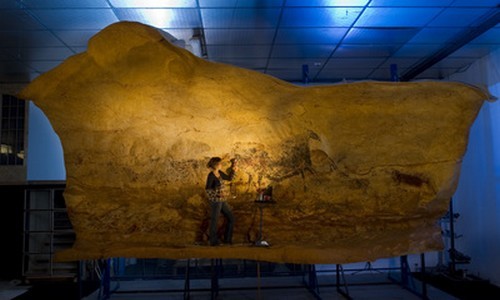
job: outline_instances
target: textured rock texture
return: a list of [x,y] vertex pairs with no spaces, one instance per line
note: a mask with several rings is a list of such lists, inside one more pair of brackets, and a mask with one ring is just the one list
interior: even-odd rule
[[[121,256],[170,258],[211,257],[256,259],[280,262],[315,263],[345,263],[440,249],[442,242],[437,220],[445,213],[457,183],[461,160],[466,150],[468,131],[487,95],[475,88],[458,83],[440,82],[390,83],[370,82],[314,87],[298,87],[263,74],[200,59],[166,41],[156,29],[141,24],[124,22],[109,26],[91,39],[87,51],[70,58],[56,68],[36,79],[19,95],[25,99],[31,99],[45,112],[62,141],[67,171],[66,203],[78,238],[72,249],[58,254],[60,260],[86,259]],[[230,189],[234,198],[230,200],[236,219],[234,246],[206,247],[208,214],[204,186],[208,172],[205,165],[210,156],[238,157],[240,170]],[[273,185],[276,205],[264,209],[264,238],[273,246],[269,248],[251,247],[258,233],[258,210],[254,203],[258,188]]]

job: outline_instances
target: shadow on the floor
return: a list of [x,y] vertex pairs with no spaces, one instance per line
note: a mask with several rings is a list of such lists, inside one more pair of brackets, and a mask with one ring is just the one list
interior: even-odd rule
[[31,300],[35,299],[68,300],[78,300],[94,292],[99,286],[99,282],[83,282],[80,287],[78,283],[71,281],[40,281],[38,282],[32,282],[31,288],[25,293],[13,299],[14,300]]
[[[482,279],[472,275],[462,276],[459,273],[453,276],[443,272],[444,273],[428,274],[425,275],[425,281],[429,284],[454,296],[460,299],[469,300],[474,300],[478,299],[487,300],[489,299],[494,300],[500,299],[500,287],[493,285],[487,280]],[[415,278],[422,280],[422,274],[418,273],[414,273]]]

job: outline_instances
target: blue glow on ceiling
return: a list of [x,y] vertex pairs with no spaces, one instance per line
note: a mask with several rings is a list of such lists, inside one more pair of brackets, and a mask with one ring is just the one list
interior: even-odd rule
[[[103,28],[117,21],[136,21],[160,28],[187,45],[195,33],[197,39],[205,42],[203,56],[212,61],[220,61],[272,74],[279,74],[283,80],[294,80],[293,76],[301,76],[301,66],[308,63],[311,76],[326,80],[339,76],[350,79],[365,79],[357,77],[367,73],[370,79],[384,79],[378,76],[388,76],[390,63],[400,64],[400,72],[414,67],[440,51],[452,48],[453,53],[440,66],[451,72],[464,62],[479,58],[500,47],[500,24],[479,36],[467,36],[471,28],[484,22],[500,2],[496,0],[170,0],[54,0],[50,1],[30,0],[0,0],[0,79],[8,78],[12,74],[22,74],[23,78],[34,77],[26,71],[40,74],[73,54],[85,51],[89,38]],[[471,40],[468,44],[455,51],[453,44],[462,37]],[[349,60],[348,67],[337,62],[343,59]],[[441,73],[436,64],[433,68],[436,74]],[[356,68],[355,72],[347,72],[349,67]]]
[[287,3],[286,1],[287,6],[334,6],[355,7],[360,7],[365,6],[368,2],[368,0],[287,0]]
[[374,8],[368,7],[358,21],[354,26],[359,27],[417,27],[424,26],[442,11],[440,8],[400,8],[392,7]]
[[285,8],[283,14],[281,22],[281,26],[286,27],[350,27],[354,22],[360,13],[361,12],[361,8],[354,8],[343,7],[339,8]]

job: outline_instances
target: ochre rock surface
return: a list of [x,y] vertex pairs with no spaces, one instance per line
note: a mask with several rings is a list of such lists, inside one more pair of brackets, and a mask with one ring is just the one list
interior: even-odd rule
[[[260,73],[200,59],[166,41],[156,29],[137,23],[121,22],[107,27],[90,40],[87,51],[69,58],[58,67],[39,77],[20,93],[20,97],[33,100],[47,115],[62,142],[67,173],[66,203],[77,237],[73,248],[57,254],[59,261],[123,256],[128,257],[184,258],[195,257],[239,258],[301,263],[346,263],[441,249],[443,244],[437,220],[445,214],[458,180],[461,160],[466,150],[469,129],[487,95],[473,87],[451,82],[416,82],[408,83],[364,82],[327,86],[299,87]],[[205,165],[211,156],[239,159],[239,171],[231,187],[231,203],[236,219],[233,246],[207,247],[208,207],[204,187],[208,170]],[[276,204],[264,208],[264,238],[271,244],[270,248],[251,247],[258,233],[259,212],[254,202],[258,188],[273,186]]]

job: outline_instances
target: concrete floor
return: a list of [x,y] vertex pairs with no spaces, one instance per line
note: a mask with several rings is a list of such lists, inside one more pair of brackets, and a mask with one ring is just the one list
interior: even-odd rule
[[[219,279],[220,290],[217,299],[274,299],[299,300],[317,299],[305,287],[300,276],[292,276],[288,277],[275,277],[261,278],[260,283],[258,278],[243,278]],[[381,299],[388,300],[397,299],[412,300],[421,298],[389,280],[386,273],[346,275],[349,293],[353,299]],[[112,282],[111,288],[117,290],[110,296],[112,300],[123,299],[183,299],[184,280],[132,280],[128,281]],[[335,277],[331,275],[322,275],[317,278],[320,285],[319,292],[322,299],[346,299],[337,292],[335,286],[325,286],[335,284]],[[192,290],[190,299],[196,300],[201,299],[211,299],[210,280],[190,280]],[[455,300],[456,298],[428,285],[428,299],[445,300]],[[99,300],[99,291],[94,292],[84,300]],[[420,282],[415,281],[415,285],[420,287]]]
[[20,281],[14,280],[12,281],[0,281],[0,300],[9,300],[14,298],[25,293],[25,292],[29,290],[30,286],[26,286],[20,285]]

